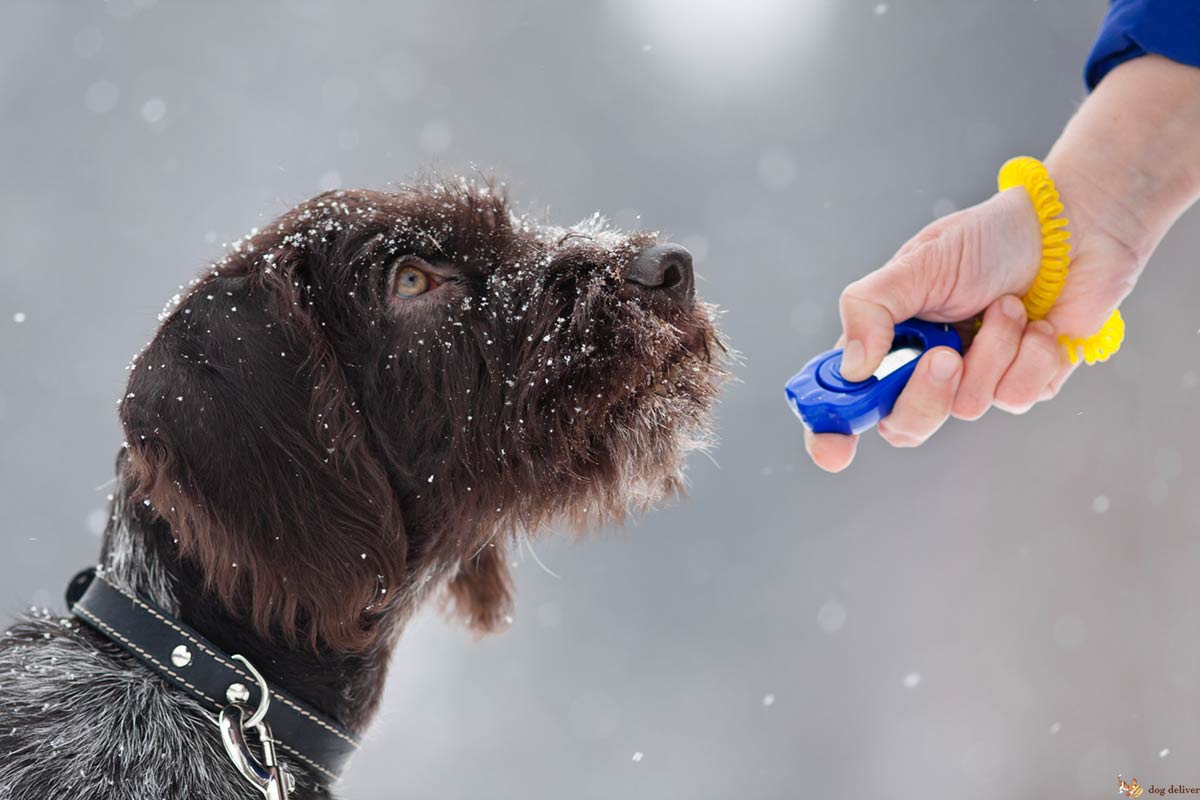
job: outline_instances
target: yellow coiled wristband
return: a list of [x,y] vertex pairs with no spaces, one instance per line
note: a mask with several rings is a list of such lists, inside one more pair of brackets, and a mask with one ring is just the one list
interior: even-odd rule
[[[1032,202],[1041,228],[1042,248],[1040,267],[1032,285],[1022,298],[1029,320],[1041,320],[1047,315],[1063,290],[1069,271],[1070,253],[1068,221],[1063,215],[1063,207],[1056,188],[1044,165],[1035,158],[1023,156],[1011,159],[1004,164],[999,172],[997,182],[1000,191],[1019,186],[1024,187]],[[1105,361],[1119,349],[1124,338],[1125,326],[1120,311],[1116,308],[1098,332],[1086,338],[1074,338],[1060,334],[1059,341],[1071,363],[1077,363],[1081,354],[1087,365]]]

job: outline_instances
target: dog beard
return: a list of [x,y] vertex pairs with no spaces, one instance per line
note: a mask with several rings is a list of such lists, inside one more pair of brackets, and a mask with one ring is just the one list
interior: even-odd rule
[[561,473],[577,478],[569,483],[572,500],[561,510],[576,528],[621,520],[629,510],[642,510],[683,490],[686,456],[712,446],[711,415],[719,387],[727,377],[728,352],[716,332],[717,307],[701,302],[669,307],[621,282],[628,254],[655,240],[648,235],[632,235],[614,243],[606,231],[602,249],[582,253],[584,275],[561,266],[562,257],[546,259],[542,267],[524,272],[525,281],[497,304],[507,308],[517,301],[524,320],[536,320],[534,331],[523,336],[533,347],[518,360],[527,367],[510,380],[524,441],[514,441],[514,446],[544,460],[548,452],[558,453],[548,461]]
[[649,324],[660,328],[656,336],[667,344],[657,358],[650,358],[648,368],[633,370],[628,399],[614,404],[607,423],[610,435],[625,459],[624,505],[636,509],[647,507],[678,493],[685,484],[684,467],[687,456],[697,451],[706,451],[716,442],[710,421],[717,392],[726,375],[724,364],[726,352],[717,335],[712,321],[717,309],[699,302],[683,317],[670,322],[654,319]]

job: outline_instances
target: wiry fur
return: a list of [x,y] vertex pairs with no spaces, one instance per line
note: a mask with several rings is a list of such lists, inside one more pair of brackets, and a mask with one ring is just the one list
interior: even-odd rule
[[[173,301],[153,341],[135,361],[120,413],[126,435],[101,562],[110,581],[149,596],[228,650],[245,654],[270,678],[360,734],[377,708],[391,646],[414,609],[443,586],[451,606],[479,632],[503,628],[513,602],[506,552],[514,538],[558,522],[578,526],[615,519],[679,491],[685,454],[706,442],[708,413],[723,372],[711,307],[669,301],[624,280],[633,256],[658,240],[653,234],[622,234],[595,219],[572,229],[551,228],[514,215],[490,185],[413,186],[394,192],[338,191],[308,201],[237,243],[229,254]],[[123,652],[77,622],[38,612],[0,637],[0,800],[47,798],[242,798],[254,796],[220,751],[214,725],[194,702],[148,673]],[[447,281],[427,298],[397,299],[390,290],[398,259],[419,257]],[[329,788],[300,765],[288,764],[300,783],[296,798],[329,797]]]

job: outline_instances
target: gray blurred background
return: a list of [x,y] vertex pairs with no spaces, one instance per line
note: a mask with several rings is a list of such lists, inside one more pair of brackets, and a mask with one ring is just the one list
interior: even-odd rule
[[1194,608],[1200,592],[1198,383],[1200,217],[1189,213],[1166,239],[1124,311],[1131,330],[1123,352],[1108,365],[1080,371],[1057,400],[1018,419],[994,411],[977,424],[952,423],[925,448],[897,452],[868,435],[850,472],[831,477],[809,465],[781,383],[837,335],[836,295],[845,283],[878,265],[927,221],[990,195],[997,167],[1012,154],[1044,154],[1082,96],[1081,69],[1106,5],[1102,0],[963,2],[959,0],[612,0],[600,3],[187,3],[182,0],[79,2],[7,2],[0,13],[0,507],[2,608],[60,604],[67,576],[95,558],[119,431],[114,410],[128,360],[150,336],[163,302],[238,236],[320,189],[401,182],[423,169],[493,173],[507,180],[518,205],[568,223],[601,209],[622,225],[663,229],[694,250],[705,297],[726,307],[725,331],[745,360],[722,405],[716,461],[694,460],[691,498],[619,532],[544,541],[518,565],[519,614],[512,632],[480,642],[429,612],[407,631],[395,659],[385,708],[343,787],[349,798],[505,798],[1096,797],[1115,793],[1116,773],[1152,783],[1200,785],[1200,652]]

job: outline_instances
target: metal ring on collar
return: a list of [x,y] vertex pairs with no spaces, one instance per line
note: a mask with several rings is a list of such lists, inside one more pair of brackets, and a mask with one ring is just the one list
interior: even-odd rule
[[248,659],[239,654],[233,654],[232,658],[240,663],[251,673],[260,688],[260,701],[258,707],[248,720],[243,721],[242,728],[247,729],[256,728],[265,718],[270,706],[270,689],[265,679],[251,663]]

